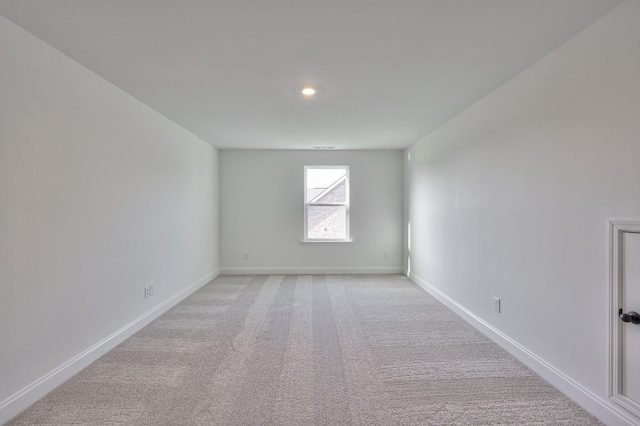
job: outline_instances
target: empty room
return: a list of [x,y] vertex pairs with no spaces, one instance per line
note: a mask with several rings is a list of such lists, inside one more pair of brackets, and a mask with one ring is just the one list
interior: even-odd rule
[[640,0],[210,0],[0,0],[0,425],[640,425]]

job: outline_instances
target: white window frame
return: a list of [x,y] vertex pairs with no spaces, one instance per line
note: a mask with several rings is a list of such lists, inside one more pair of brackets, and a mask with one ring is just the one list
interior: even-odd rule
[[[310,165],[304,167],[304,229],[303,242],[350,242],[350,171],[349,166],[339,165],[326,166]],[[345,202],[339,203],[319,203],[307,202],[307,173],[308,169],[346,169],[345,196]],[[308,238],[308,210],[309,206],[345,206],[345,238],[341,239],[321,238]]]

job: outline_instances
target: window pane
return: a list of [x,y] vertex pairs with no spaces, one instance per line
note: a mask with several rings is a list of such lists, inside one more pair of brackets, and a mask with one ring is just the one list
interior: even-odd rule
[[317,169],[307,168],[307,184],[306,193],[307,197],[306,201],[316,203],[342,203],[346,202],[346,169],[342,168],[331,168]]
[[308,205],[308,238],[315,239],[346,239],[346,206],[318,206]]

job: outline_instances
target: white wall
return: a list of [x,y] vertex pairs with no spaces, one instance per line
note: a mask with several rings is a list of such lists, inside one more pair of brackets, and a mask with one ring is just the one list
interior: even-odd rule
[[[141,320],[118,336],[112,334],[172,298],[178,299],[213,277],[218,269],[217,150],[0,16],[0,226],[0,424],[79,367],[152,317]],[[65,364],[111,335],[113,339],[71,365]],[[143,286],[155,282],[155,295],[147,300],[143,296]],[[28,387],[63,365],[67,366],[35,386]]]
[[[629,0],[536,64],[409,148],[405,155],[406,221],[410,222],[410,275],[417,281],[487,323],[578,385],[578,389],[601,404],[608,404],[608,219],[640,219],[640,2]],[[502,298],[502,314],[492,311],[492,296]]]
[[[220,261],[223,272],[288,273],[336,272],[396,273],[401,271],[402,239],[402,151],[356,151],[220,150],[220,248]],[[303,171],[305,165],[350,165],[351,217],[351,243],[301,243],[303,235]],[[383,259],[384,250],[388,252],[390,259]],[[242,260],[242,253],[248,253],[248,260]]]

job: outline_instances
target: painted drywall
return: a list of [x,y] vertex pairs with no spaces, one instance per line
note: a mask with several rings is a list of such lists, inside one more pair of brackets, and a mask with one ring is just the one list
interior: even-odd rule
[[[629,0],[519,75],[405,151],[405,229],[410,231],[405,243],[405,268],[417,281],[427,283],[603,401],[608,398],[608,323],[609,249],[608,220],[640,218],[640,2]],[[502,313],[493,312],[493,296],[502,299]]]
[[[220,259],[222,271],[226,273],[243,272],[305,273],[320,272],[341,272],[392,273],[401,271],[402,239],[402,151],[315,151],[265,150],[220,150]],[[353,241],[348,243],[303,243],[304,165],[346,165],[350,167],[350,233]],[[242,260],[245,252],[248,256],[248,260]],[[389,259],[383,258],[386,250]]]
[[[218,270],[218,255],[217,150],[0,16],[0,246],[0,416],[0,424],[13,409],[9,405],[31,385],[161,304],[212,277]],[[154,297],[143,298],[143,286],[155,283]]]

